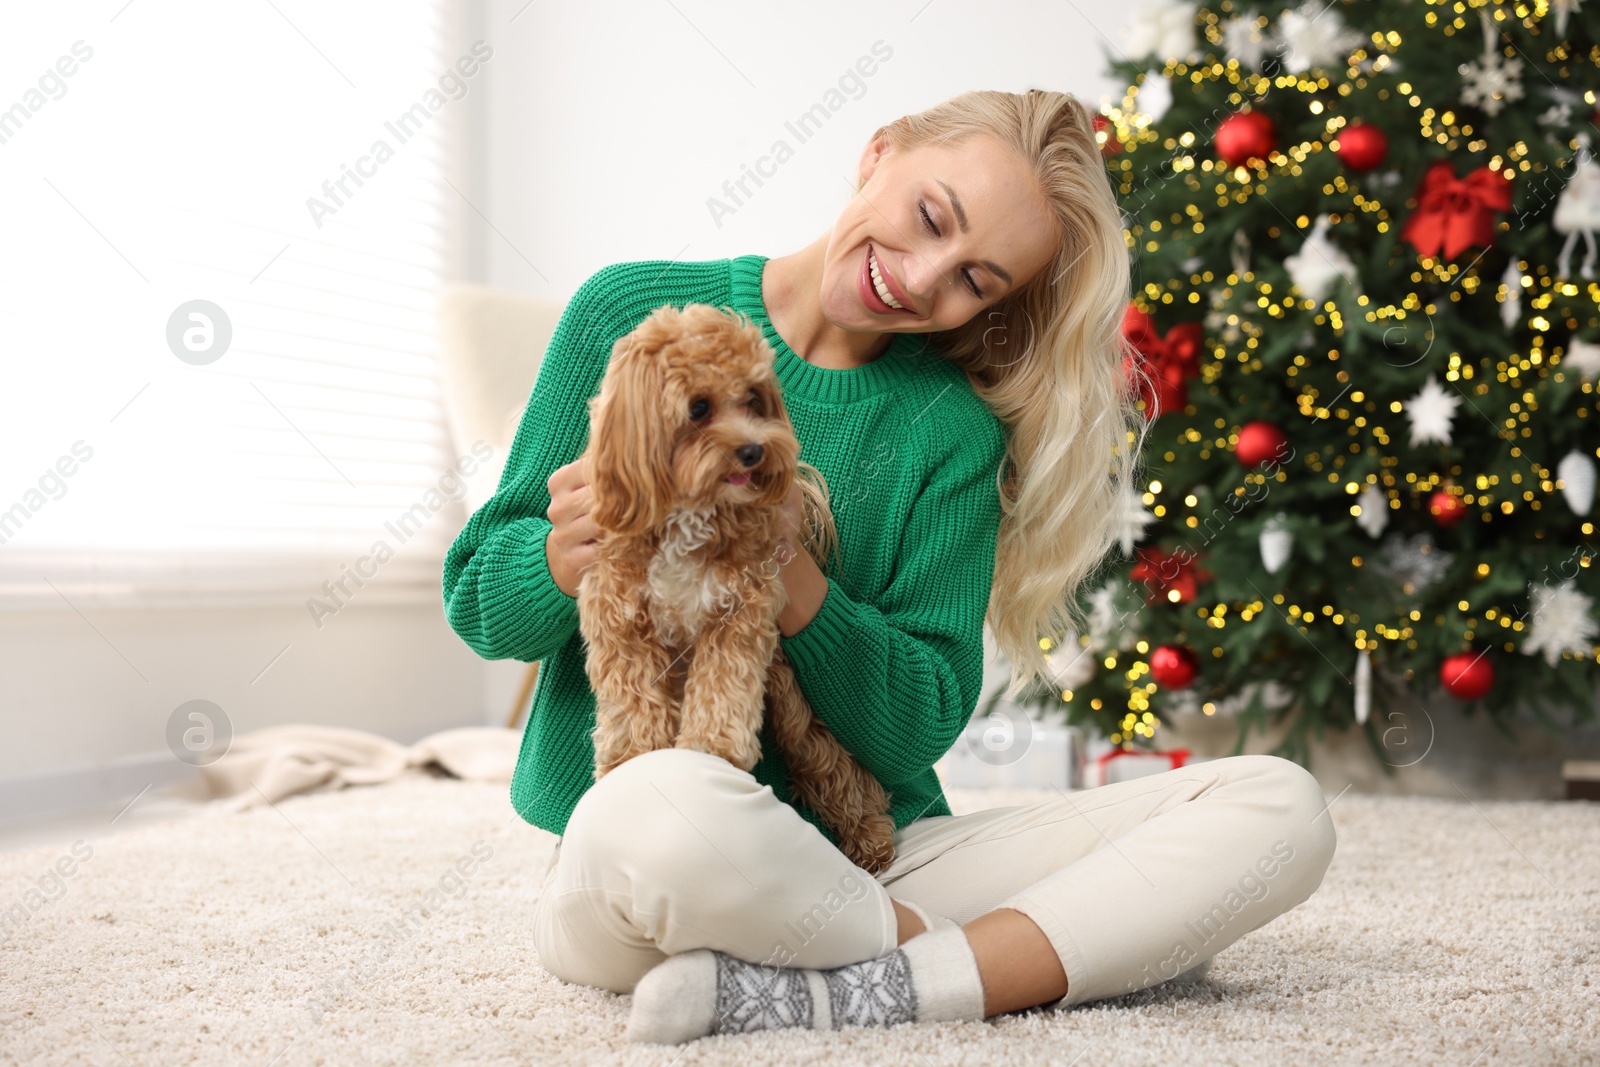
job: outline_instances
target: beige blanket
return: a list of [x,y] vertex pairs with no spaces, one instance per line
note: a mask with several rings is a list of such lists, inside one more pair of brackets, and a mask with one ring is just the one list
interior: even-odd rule
[[454,777],[471,780],[509,781],[519,752],[521,732],[497,727],[468,727],[438,732],[408,746],[374,734],[352,729],[296,723],[238,735],[223,758],[199,769],[195,781],[174,791],[179,796],[198,801],[209,801],[219,810],[237,811],[294,794],[385,782],[407,773],[419,774],[436,768]]

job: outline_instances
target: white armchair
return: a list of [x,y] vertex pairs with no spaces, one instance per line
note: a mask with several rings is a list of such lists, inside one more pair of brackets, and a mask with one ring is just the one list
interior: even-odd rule
[[[493,495],[548,344],[564,308],[563,303],[519,296],[484,286],[460,283],[447,286],[440,293],[439,318],[440,344],[446,415],[456,454],[465,456],[480,439],[492,448],[493,455],[467,484],[465,498],[469,511],[476,511]],[[514,727],[531,695],[539,664],[530,664],[508,718],[508,727]]]
[[484,477],[474,478],[466,497],[471,510],[476,510],[492,496],[547,347],[565,304],[520,296],[483,286],[457,283],[444,288],[440,294],[439,329],[447,416],[457,454],[466,454],[478,439],[494,448],[494,458],[484,465]]

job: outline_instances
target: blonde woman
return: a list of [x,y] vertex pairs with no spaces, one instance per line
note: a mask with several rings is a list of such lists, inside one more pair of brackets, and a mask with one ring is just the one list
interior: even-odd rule
[[[1013,684],[1050,675],[1038,639],[1082,623],[1074,594],[1114,544],[1119,486],[1134,481],[1146,424],[1125,374],[1118,324],[1130,292],[1124,232],[1086,108],[1066,93],[970,92],[877,130],[861,155],[859,188],[827,233],[786,257],[619,264],[599,271],[572,298],[553,337],[496,495],[468,521],[446,559],[443,591],[450,625],[482,657],[544,661],[510,795],[524,819],[559,836],[531,923],[540,962],[560,979],[633,995],[629,1037],[662,1043],[758,1029],[974,1019],[1048,1003],[1067,1007],[1196,973],[1220,949],[1304,900],[1319,886],[1336,835],[1315,778],[1294,762],[1261,755],[1226,758],[1030,805],[952,817],[932,767],[967,726],[982,687],[984,621],[1015,668]],[[596,393],[613,343],[662,303],[730,306],[763,328],[804,454],[829,483],[840,548],[838,573],[824,573],[805,550],[789,553],[779,637],[813,710],[891,794],[897,859],[875,878],[848,862],[813,813],[790,803],[784,767],[769,738],[751,774],[705,753],[674,749],[639,756],[593,782],[594,700],[585,676],[574,595],[597,538],[580,456],[588,435],[586,399]]]

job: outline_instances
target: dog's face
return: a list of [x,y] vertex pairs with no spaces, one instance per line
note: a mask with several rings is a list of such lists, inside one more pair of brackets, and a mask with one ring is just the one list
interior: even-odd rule
[[635,536],[660,526],[673,507],[702,508],[729,506],[781,507],[789,496],[800,452],[773,368],[773,353],[757,326],[705,304],[689,304],[681,310],[665,305],[616,343],[599,393],[590,403],[592,517],[601,529]]

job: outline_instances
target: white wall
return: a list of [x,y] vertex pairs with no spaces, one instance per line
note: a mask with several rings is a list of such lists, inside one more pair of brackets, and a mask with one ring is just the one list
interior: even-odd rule
[[[149,783],[162,784],[191,772],[167,750],[166,725],[175,708],[189,699],[206,699],[220,706],[237,733],[284,723],[306,722],[370,730],[406,743],[443,728],[504,720],[524,664],[483,662],[449,630],[438,585],[399,589],[387,571],[318,629],[304,605],[314,587],[269,604],[262,599],[203,607],[158,606],[136,597],[60,600],[41,605],[0,604],[0,820],[78,805],[130,799]],[[359,57],[375,36],[350,4],[333,11],[287,0],[277,7],[245,5],[230,16],[235,60],[261,65],[286,79],[323,77],[343,88],[344,82],[313,39],[365,84]],[[118,0],[45,13],[8,8],[0,20],[0,68],[22,75],[6,90],[5,106],[13,104],[65,43],[84,37],[100,50],[91,74],[127,55],[139,20],[184,19],[190,14],[163,4],[155,11]],[[119,90],[115,80],[103,74],[98,84],[76,78],[67,92],[0,153],[27,184],[51,196],[38,171],[65,184],[71,159],[59,150],[74,143],[54,118],[100,104]],[[0,393],[15,401],[95,408],[93,382],[67,397],[19,389],[14,323],[33,309],[0,297]],[[104,209],[87,211],[102,229],[61,233],[62,241],[113,242],[129,248],[123,220]],[[10,451],[30,452],[41,445],[31,437],[0,424],[0,441]],[[203,65],[166,71],[202,96],[208,88]],[[433,521],[457,531],[467,516],[453,505]],[[246,168],[251,162],[235,149],[217,149],[225,160]],[[147,355],[132,331],[127,344],[130,362]],[[283,94],[265,78],[258,90],[268,101]],[[113,181],[118,153],[99,160]],[[24,279],[7,276],[0,287],[11,294]],[[101,244],[94,250],[121,266],[113,249]],[[387,5],[372,17],[403,17]],[[9,504],[20,487],[0,486]],[[250,125],[225,132],[249,139]],[[194,478],[194,493],[207,491],[202,479]],[[84,313],[110,315],[100,306]]]
[[[907,0],[871,5],[841,0],[775,5],[678,0],[668,3],[527,4],[527,0],[487,0],[480,32],[493,45],[483,212],[498,232],[485,234],[480,278],[518,292],[564,300],[593,271],[612,262],[653,258],[695,260],[755,253],[776,256],[794,251],[827,230],[850,197],[857,162],[872,130],[970,89],[1056,88],[1096,104],[1104,94],[1123,91],[1104,76],[1104,50],[1120,40],[1124,6],[1046,1],[979,3],[975,0]],[[817,103],[879,40],[890,55],[814,136],[802,143],[784,125]],[[787,140],[795,153],[719,227],[705,203],[779,140]]]
[[[502,718],[510,697],[495,700],[491,711],[485,665],[449,630],[440,604],[364,604],[356,599],[317,630],[303,606],[149,610],[93,609],[0,614],[0,670],[6,743],[0,747],[0,818],[70,806],[72,790],[92,790],[76,802],[100,803],[121,795],[130,798],[147,783],[165,784],[189,773],[167,750],[167,721],[179,704],[206,699],[222,709],[236,734],[282,723],[310,722],[368,730],[407,743],[440,729]],[[67,792],[34,781],[37,777],[82,769]]]

